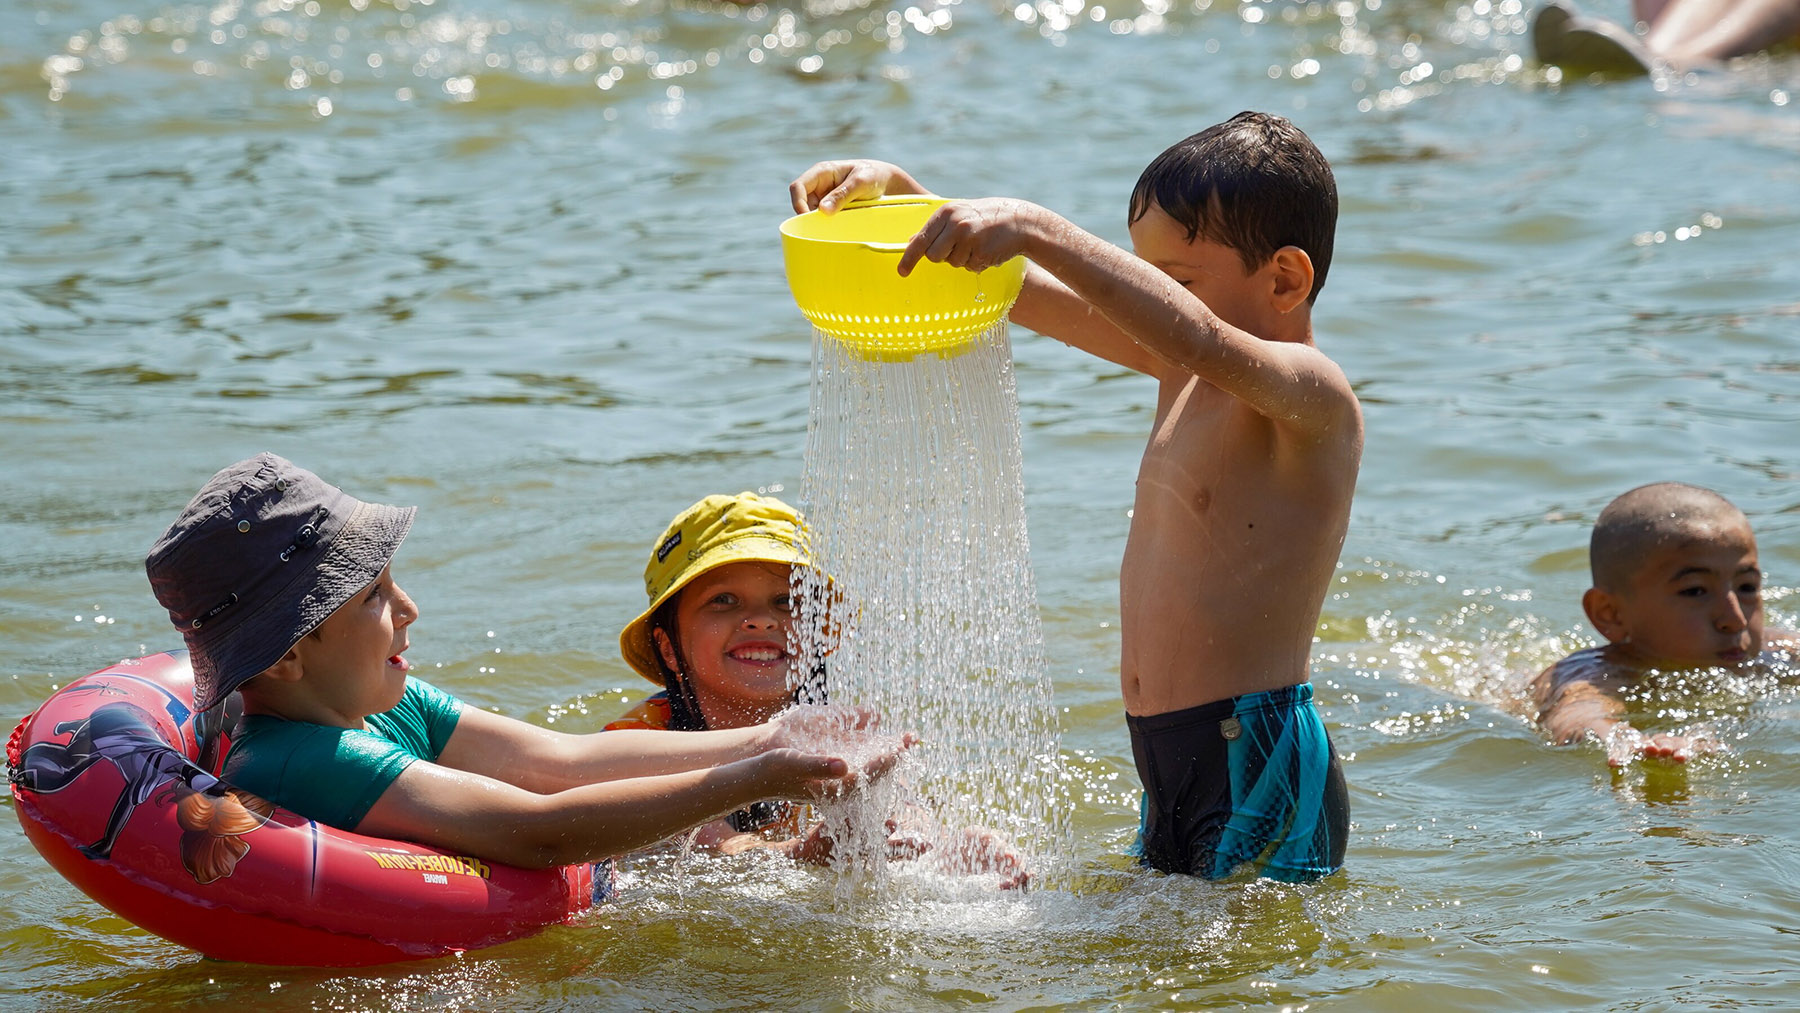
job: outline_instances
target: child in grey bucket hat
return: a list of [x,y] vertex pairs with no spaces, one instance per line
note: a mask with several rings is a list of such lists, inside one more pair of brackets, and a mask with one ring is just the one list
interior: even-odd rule
[[196,679],[195,709],[203,711],[223,702],[232,691],[270,666],[386,568],[411,527],[417,508],[364,503],[278,455],[265,452],[216,472],[151,549],[145,563],[152,589],[187,643]]
[[378,837],[413,841],[496,862],[531,867],[594,861],[637,850],[755,802],[837,794],[890,770],[913,738],[881,735],[874,712],[840,707],[799,707],[761,725],[703,732],[623,731],[570,736],[475,707],[409,674],[404,654],[418,609],[392,577],[391,562],[416,510],[364,503],[276,455],[262,454],[217,472],[152,549],[145,563],[155,594],[187,641],[196,675],[196,708],[205,711],[237,692],[244,706],[222,774],[236,786],[319,823]]

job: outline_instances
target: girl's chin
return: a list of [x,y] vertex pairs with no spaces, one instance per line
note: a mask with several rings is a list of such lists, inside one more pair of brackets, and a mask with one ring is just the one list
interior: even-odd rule
[[725,684],[752,687],[766,687],[772,685],[786,686],[791,666],[787,660],[768,662],[742,661],[728,657],[721,676]]
[[787,682],[787,672],[783,671],[754,673],[752,678],[726,678],[703,687],[703,695],[716,699],[724,705],[743,710],[774,707],[778,709],[790,703],[792,694]]

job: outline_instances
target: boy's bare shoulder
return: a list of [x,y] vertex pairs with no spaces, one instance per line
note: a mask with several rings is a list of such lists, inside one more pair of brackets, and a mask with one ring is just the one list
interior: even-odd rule
[[1541,711],[1572,692],[1595,692],[1610,695],[1625,687],[1637,672],[1611,658],[1609,646],[1599,646],[1574,652],[1544,669],[1530,683],[1532,698]]
[[1288,421],[1300,423],[1299,428],[1314,437],[1310,442],[1331,443],[1360,449],[1364,427],[1362,408],[1352,382],[1340,363],[1310,340],[1303,343],[1268,341],[1282,354],[1291,357],[1287,364],[1295,374],[1307,378],[1301,401],[1305,408]]
[[1790,656],[1800,653],[1800,631],[1781,628],[1765,628],[1763,635],[1763,650],[1768,651],[1779,652]]

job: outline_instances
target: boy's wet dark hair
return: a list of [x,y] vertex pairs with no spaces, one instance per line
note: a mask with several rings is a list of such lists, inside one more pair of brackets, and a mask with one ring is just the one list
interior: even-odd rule
[[1128,224],[1140,220],[1153,203],[1186,229],[1188,242],[1199,236],[1238,251],[1248,271],[1263,266],[1282,247],[1293,246],[1308,254],[1315,272],[1308,303],[1313,302],[1324,283],[1332,256],[1338,198],[1330,165],[1308,137],[1283,116],[1246,111],[1171,146],[1150,163],[1138,180],[1130,200]]
[[1591,535],[1589,553],[1593,586],[1607,592],[1623,591],[1647,556],[1660,545],[1675,539],[1694,537],[1696,527],[1715,521],[1749,524],[1740,510],[1721,495],[1706,488],[1675,482],[1661,482],[1637,487],[1615,498],[1600,512]]

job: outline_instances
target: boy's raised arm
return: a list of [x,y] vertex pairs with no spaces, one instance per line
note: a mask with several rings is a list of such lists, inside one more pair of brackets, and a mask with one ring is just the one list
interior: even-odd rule
[[[1317,349],[1303,342],[1264,340],[1228,323],[1166,272],[1036,205],[1006,197],[952,203],[939,209],[903,253],[899,271],[905,275],[921,258],[979,271],[1021,253],[1037,263],[1154,357],[1208,381],[1266,417],[1306,431],[1323,432],[1338,428],[1359,409],[1344,373]],[[1295,312],[1311,290],[1311,263],[1294,247],[1277,250],[1271,300]]]
[[1140,373],[1160,378],[1171,366],[1134,340],[1090,303],[1037,264],[1028,267],[1024,290],[1009,316],[1013,322],[1095,356]]

